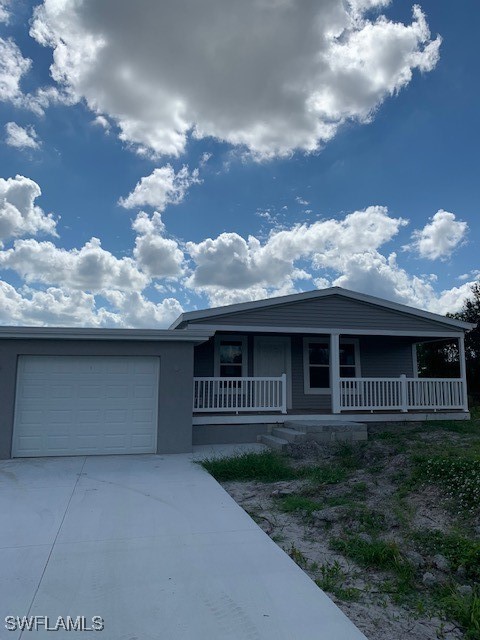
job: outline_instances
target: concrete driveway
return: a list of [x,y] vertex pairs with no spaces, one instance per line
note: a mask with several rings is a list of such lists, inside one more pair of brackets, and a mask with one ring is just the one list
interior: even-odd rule
[[[105,629],[93,634],[103,640],[358,640],[364,637],[323,593],[198,464],[193,464],[191,454],[162,456],[122,456],[29,459],[0,461],[0,638],[12,639],[32,637],[71,638],[73,632],[62,630],[68,615],[79,624],[92,628],[92,616],[101,616]],[[29,620],[39,631],[5,630],[5,616],[39,616]],[[42,624],[61,629],[55,633],[43,630]],[[85,615],[85,621],[75,619]]]

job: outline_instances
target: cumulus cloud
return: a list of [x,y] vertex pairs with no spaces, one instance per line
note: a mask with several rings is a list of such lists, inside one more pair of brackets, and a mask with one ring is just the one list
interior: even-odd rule
[[126,198],[120,198],[119,203],[122,207],[130,209],[139,207],[148,206],[152,207],[161,212],[169,205],[173,204],[175,205],[182,202],[189,188],[194,184],[199,184],[201,181],[198,176],[198,168],[190,172],[188,167],[184,166],[176,173],[171,165],[168,164],[162,167],[157,168],[148,176],[142,177],[133,190]]
[[407,223],[406,219],[390,217],[385,207],[373,206],[361,211],[356,211],[339,220],[329,219],[272,232],[264,243],[252,235],[246,239],[235,233],[224,233],[213,239],[209,238],[199,243],[187,243],[186,247],[195,264],[194,272],[186,281],[186,285],[205,294],[212,306],[259,299],[304,290],[309,283],[320,288],[333,285],[351,289],[442,314],[459,310],[469,293],[473,279],[459,286],[437,292],[435,275],[412,275],[399,265],[396,252],[385,254],[381,251]]
[[0,0],[0,23],[3,23],[8,24],[11,15],[10,12],[10,0]]
[[184,255],[179,246],[177,241],[165,237],[165,226],[162,221],[160,214],[156,212],[150,217],[144,212],[140,212],[131,227],[138,233],[135,241],[134,256],[139,266],[150,276],[154,278],[174,277],[179,276],[184,272]]
[[146,286],[149,280],[137,267],[131,258],[117,258],[101,247],[100,239],[93,238],[80,249],[67,250],[56,246],[50,242],[39,242],[33,239],[16,240],[12,249],[0,252],[0,268],[15,270],[27,283],[40,283],[60,285],[69,289],[86,291],[96,293],[105,289],[140,290]]
[[[376,249],[394,237],[406,222],[401,218],[392,218],[385,207],[373,206],[364,210],[351,213],[342,220],[328,219],[309,224],[298,224],[289,229],[273,231],[263,245],[257,237],[249,236],[247,240],[235,233],[223,233],[214,239],[209,238],[199,243],[187,242],[186,247],[196,266],[195,271],[188,281],[189,286],[195,287],[214,286],[229,290],[261,286],[279,287],[288,279],[294,277],[297,268],[294,263],[301,259],[310,259],[316,268],[341,268],[342,261],[351,254]],[[305,278],[305,272],[300,272],[295,275]]]
[[41,326],[45,325],[64,326],[102,326],[114,323],[114,316],[112,316],[105,309],[96,310],[94,297],[81,291],[70,292],[57,288],[52,287],[45,290],[35,290],[25,287],[19,290],[4,281],[0,280],[0,324],[9,325],[20,325]]
[[10,102],[17,106],[24,106],[26,99],[21,89],[21,82],[22,78],[30,69],[32,63],[30,59],[24,58],[19,48],[13,40],[0,38],[0,100],[6,102]]
[[102,127],[107,133],[110,132],[111,126],[108,120],[105,116],[101,115],[98,115],[92,122],[93,125]]
[[14,122],[9,122],[5,125],[6,135],[6,144],[21,149],[38,149],[40,146],[40,142],[33,126],[22,127]]
[[45,0],[35,11],[30,34],[40,43],[54,49],[53,77],[68,94],[85,101],[95,113],[103,113],[117,122],[121,138],[142,153],[181,155],[191,134],[196,138],[211,137],[247,148],[259,158],[288,155],[294,150],[315,151],[328,141],[345,121],[367,122],[381,103],[410,83],[414,70],[425,72],[434,68],[439,57],[440,37],[432,40],[424,14],[417,5],[413,10],[413,20],[408,24],[393,21],[379,13],[388,0],[328,0],[306,3],[299,0],[206,0],[200,4],[182,0],[166,0],[160,3],[138,0],[133,10],[131,1],[81,2]]
[[167,328],[183,310],[179,302],[173,298],[167,298],[158,303],[154,303],[137,292],[105,291],[102,298],[83,291],[52,287],[42,290],[24,286],[19,289],[0,279],[0,325],[46,326],[111,327],[122,328]]
[[422,229],[414,231],[412,235],[412,243],[403,247],[407,250],[416,251],[421,258],[425,258],[431,260],[448,258],[452,253],[464,240],[469,227],[466,222],[457,220],[455,214],[440,209]]
[[165,298],[160,303],[155,303],[136,291],[127,292],[123,291],[111,291],[104,293],[105,298],[111,303],[116,310],[119,317],[124,326],[145,328],[168,327],[183,311],[181,304],[174,298]]
[[35,205],[35,201],[41,194],[41,190],[38,184],[32,180],[18,174],[15,178],[0,179],[0,248],[3,241],[9,238],[42,233],[56,236],[56,221],[51,214],[46,214],[39,206]]

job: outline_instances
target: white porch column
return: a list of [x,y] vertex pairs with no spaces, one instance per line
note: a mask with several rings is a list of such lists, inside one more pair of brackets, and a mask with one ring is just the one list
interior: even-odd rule
[[331,398],[332,414],[340,414],[340,361],[339,338],[339,333],[332,333],[330,336],[330,378]]
[[465,348],[464,339],[464,335],[461,335],[458,339],[459,356],[460,370],[460,376],[462,380],[463,409],[464,411],[468,411],[468,403],[467,386],[466,369]]

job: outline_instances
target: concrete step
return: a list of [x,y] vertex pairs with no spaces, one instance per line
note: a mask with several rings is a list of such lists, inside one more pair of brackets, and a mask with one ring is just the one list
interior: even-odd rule
[[292,428],[282,427],[275,427],[272,431],[272,435],[285,440],[292,443],[301,442],[305,441],[305,433],[298,430]]
[[263,434],[258,437],[258,441],[267,446],[272,450],[281,452],[288,446],[289,442],[285,439],[274,436],[274,435]]
[[284,422],[284,427],[305,434],[306,440],[314,440],[320,443],[347,442],[366,441],[368,438],[368,433],[367,424],[358,422],[318,420],[295,420]]

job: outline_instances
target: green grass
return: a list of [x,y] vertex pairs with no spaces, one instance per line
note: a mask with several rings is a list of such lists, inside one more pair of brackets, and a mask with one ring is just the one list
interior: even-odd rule
[[426,457],[422,456],[415,458],[414,480],[428,484],[435,484],[441,487],[444,491],[445,498],[450,500],[451,504],[461,515],[475,515],[478,511],[480,503],[480,457],[477,453],[476,448],[472,446],[469,451],[464,452],[456,448],[447,450],[445,454]]
[[326,563],[319,568],[320,570],[321,577],[315,580],[316,584],[323,590],[334,595],[338,598],[345,601],[353,601],[358,600],[361,592],[357,589],[352,587],[345,587],[344,584],[346,577],[339,563],[336,561],[333,563]]
[[399,603],[412,599],[416,592],[414,583],[415,571],[411,564],[404,559],[396,543],[379,540],[366,541],[356,535],[349,535],[342,538],[330,540],[330,544],[332,548],[366,569],[387,571],[393,574],[395,580],[390,583],[389,591],[392,598]]
[[288,513],[293,512],[301,512],[309,516],[315,511],[322,509],[324,505],[301,495],[291,495],[278,499],[280,509],[284,512]]
[[349,535],[343,538],[332,539],[331,544],[332,548],[353,560],[361,566],[370,569],[390,570],[396,572],[405,567],[407,563],[402,557],[398,547],[395,543],[378,540],[366,541],[356,535]]
[[349,509],[348,516],[357,522],[361,530],[373,536],[375,536],[386,530],[386,523],[384,514],[380,512],[358,504]]
[[343,481],[347,478],[348,474],[347,470],[337,465],[317,465],[319,466],[305,467],[299,470],[300,475],[310,480],[317,485],[325,485],[336,484]]
[[422,551],[430,555],[440,554],[446,557],[451,564],[452,570],[455,571],[460,567],[464,567],[468,579],[475,581],[480,581],[480,542],[471,539],[454,533],[447,534],[437,531],[426,530],[413,533],[412,538]]
[[269,451],[265,451],[260,453],[245,453],[235,456],[220,458],[211,458],[201,461],[200,464],[216,479],[220,481],[246,481],[255,480],[265,482],[273,482],[285,480],[292,480],[298,478],[299,474],[289,463],[286,457],[275,452]]
[[199,463],[214,477],[220,481],[250,481],[273,482],[298,479],[309,480],[316,485],[322,485],[335,484],[344,480],[348,475],[346,470],[336,465],[322,465],[298,467],[293,467],[286,456],[272,451],[265,451],[258,453],[253,452],[222,458],[208,458]]
[[444,612],[449,618],[454,620],[458,623],[465,633],[464,637],[469,640],[480,640],[480,591],[478,585],[470,595],[463,595],[458,593],[455,588],[450,587],[445,594],[439,596],[439,602]]

